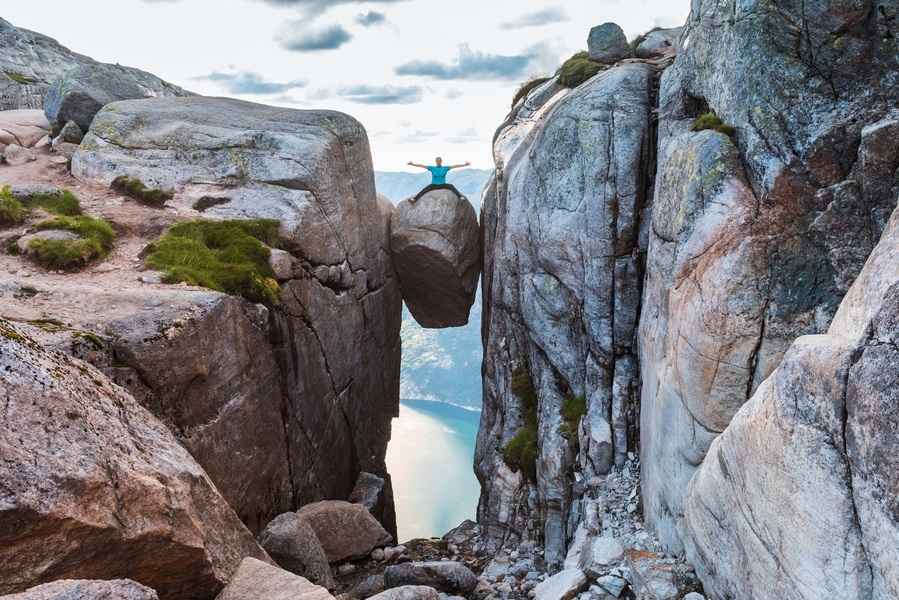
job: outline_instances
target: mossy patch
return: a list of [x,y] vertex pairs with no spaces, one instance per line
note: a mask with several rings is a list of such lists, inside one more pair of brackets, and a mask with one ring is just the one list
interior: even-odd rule
[[24,85],[32,84],[35,83],[35,80],[21,73],[14,71],[4,71],[5,76],[15,82]]
[[115,232],[106,220],[83,216],[59,216],[39,223],[34,227],[38,230],[63,230],[70,231],[78,235],[79,239],[69,240],[32,239],[28,245],[29,253],[36,262],[49,269],[62,270],[74,270],[82,267],[94,260],[106,257],[112,248],[115,237]]
[[538,447],[537,416],[537,395],[532,383],[528,367],[520,367],[512,373],[511,389],[521,402],[523,423],[522,427],[516,434],[502,449],[502,456],[507,465],[514,470],[520,470],[529,481],[536,481],[536,466]]
[[562,429],[562,433],[567,436],[575,436],[582,418],[586,413],[586,396],[569,396],[564,399],[561,409],[561,415],[563,420]]
[[280,289],[269,264],[270,246],[278,246],[279,221],[267,219],[251,220],[208,221],[200,220],[176,224],[163,236],[151,245],[145,262],[148,267],[164,273],[163,281],[170,283],[182,282],[244,297],[253,302],[278,304]]
[[565,62],[559,70],[558,75],[560,84],[569,88],[576,88],[599,73],[607,68],[607,66],[590,59],[588,52],[584,51],[577,53]]
[[733,138],[736,132],[735,128],[725,123],[713,112],[707,112],[698,117],[694,122],[691,130],[697,132],[707,130],[713,130]]
[[4,186],[0,191],[0,226],[7,227],[23,223],[28,215],[28,211],[21,202],[12,196],[9,186]]
[[174,192],[166,190],[148,188],[143,182],[136,178],[124,175],[115,178],[111,184],[111,189],[133,199],[146,206],[157,208],[161,208],[174,197]]
[[48,212],[59,215],[66,216],[77,216],[82,213],[79,200],[73,193],[68,190],[62,190],[57,192],[41,193],[32,194],[24,203],[30,208],[42,208]]
[[527,97],[529,93],[541,85],[547,82],[551,78],[543,77],[538,77],[522,84],[520,88],[517,91],[513,99],[512,104],[513,109],[522,99]]

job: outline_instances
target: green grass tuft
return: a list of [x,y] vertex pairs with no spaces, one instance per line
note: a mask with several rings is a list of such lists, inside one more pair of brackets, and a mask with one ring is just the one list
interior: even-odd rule
[[157,189],[147,188],[143,182],[135,178],[123,175],[116,178],[111,184],[111,189],[129,197],[144,205],[156,208],[161,208],[174,197],[174,192]]
[[12,196],[9,186],[4,186],[0,191],[0,226],[5,227],[20,224],[24,222],[28,215],[28,211],[21,202]]
[[80,268],[96,259],[105,258],[112,248],[116,236],[109,223],[104,220],[85,216],[61,216],[41,222],[34,227],[38,230],[68,230],[80,236],[78,240],[57,240],[35,239],[28,243],[29,252],[34,260],[46,268],[58,270],[72,270]]
[[607,67],[597,62],[590,60],[588,52],[583,51],[576,54],[566,61],[561,67],[558,73],[560,85],[570,88],[575,88],[590,79],[601,71],[605,70]]
[[82,214],[79,200],[73,193],[67,190],[63,190],[58,192],[32,194],[26,201],[27,206],[31,208],[37,207],[42,208],[48,212],[59,215],[68,216],[77,216]]
[[18,72],[12,71],[5,71],[4,74],[11,80],[17,83],[24,85],[35,83],[35,80],[24,75]]
[[253,302],[278,304],[280,289],[269,264],[270,246],[276,246],[279,240],[278,233],[279,224],[277,220],[259,219],[253,220],[208,221],[199,220],[176,224],[162,237],[151,245],[146,266],[164,272],[164,281],[171,283],[183,282],[243,297]]
[[532,91],[549,80],[547,77],[538,77],[522,84],[514,96],[512,103],[513,108]]
[[713,130],[732,138],[736,132],[735,128],[726,124],[713,112],[707,112],[696,119],[692,127],[693,131],[697,132],[705,130]]
[[516,434],[502,449],[503,459],[510,468],[521,471],[529,481],[536,481],[536,464],[538,448],[537,437],[537,396],[528,369],[523,366],[513,371],[511,385],[512,392],[521,400],[524,424]]
[[562,432],[567,436],[572,436],[576,435],[581,419],[586,413],[586,396],[568,396],[563,402],[561,409],[561,414],[563,419]]

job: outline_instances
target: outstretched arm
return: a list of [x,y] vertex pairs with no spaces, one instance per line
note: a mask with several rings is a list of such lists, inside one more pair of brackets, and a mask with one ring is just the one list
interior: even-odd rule
[[471,163],[467,161],[466,162],[462,164],[452,165],[447,168],[451,169],[454,169],[467,167],[471,165]]
[[407,163],[410,166],[416,167],[424,169],[427,169],[427,166],[422,164],[415,163],[411,161]]

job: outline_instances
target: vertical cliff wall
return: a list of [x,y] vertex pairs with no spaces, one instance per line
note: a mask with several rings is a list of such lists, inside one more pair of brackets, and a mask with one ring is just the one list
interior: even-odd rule
[[613,67],[572,91],[551,80],[527,95],[497,132],[494,149],[497,173],[484,198],[482,217],[485,254],[484,297],[484,407],[476,454],[476,470],[483,487],[478,518],[498,541],[510,536],[543,538],[549,563],[559,564],[579,518],[580,494],[574,493],[575,481],[594,481],[635,449],[637,370],[635,331],[639,310],[645,243],[640,234],[653,177],[654,143],[652,116],[658,65],[638,60]]

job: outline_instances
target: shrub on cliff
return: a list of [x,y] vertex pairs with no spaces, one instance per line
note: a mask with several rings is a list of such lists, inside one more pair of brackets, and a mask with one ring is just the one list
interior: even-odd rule
[[521,402],[523,426],[509,442],[503,447],[502,452],[503,459],[510,468],[521,471],[528,480],[536,482],[536,466],[538,446],[537,421],[537,395],[530,377],[529,370],[525,367],[520,367],[513,372],[511,384],[511,389]]
[[252,220],[208,221],[199,220],[176,224],[163,236],[150,246],[146,266],[164,272],[164,282],[171,283],[183,282],[243,297],[253,302],[278,304],[280,289],[269,262],[271,246],[277,245],[279,224],[277,220],[258,219]]
[[123,175],[115,178],[111,184],[111,189],[135,200],[144,205],[156,208],[162,208],[167,201],[171,200],[174,196],[174,192],[158,189],[148,188],[143,182],[135,178]]
[[526,82],[519,88],[514,97],[512,103],[513,108],[532,91],[549,80],[551,78],[543,77],[538,77]]
[[565,62],[561,67],[558,73],[559,83],[564,86],[570,88],[575,88],[593,77],[601,71],[605,70],[606,66],[590,59],[588,52],[584,51],[577,53]]
[[27,210],[20,201],[13,197],[8,186],[4,186],[0,191],[0,226],[6,227],[19,224],[24,222],[28,214]]
[[581,418],[586,414],[586,397],[582,395],[580,396],[568,396],[563,402],[561,409],[561,413],[563,420],[562,429],[562,433],[567,436],[576,435]]
[[105,220],[84,216],[60,216],[41,222],[34,227],[38,230],[57,230],[70,231],[78,235],[78,239],[69,240],[55,239],[33,239],[28,244],[28,252],[36,262],[50,269],[71,270],[82,267],[91,261],[107,256],[113,245],[115,234],[109,223]]
[[707,112],[696,119],[691,130],[697,132],[705,130],[713,130],[732,138],[736,132],[735,128],[726,124],[713,112]]

